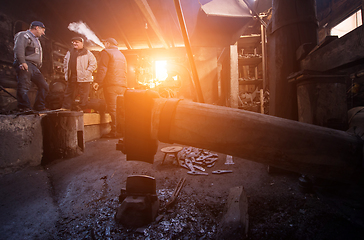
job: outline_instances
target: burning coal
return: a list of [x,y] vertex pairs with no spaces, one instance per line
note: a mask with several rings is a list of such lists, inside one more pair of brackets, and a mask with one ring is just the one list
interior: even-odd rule
[[84,22],[80,21],[78,22],[74,22],[69,24],[68,27],[69,30],[76,32],[83,35],[89,40],[93,41],[96,44],[104,48],[105,47],[100,40],[96,35]]

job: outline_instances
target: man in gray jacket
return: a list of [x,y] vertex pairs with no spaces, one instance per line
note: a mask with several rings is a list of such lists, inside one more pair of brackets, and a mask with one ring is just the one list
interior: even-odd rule
[[38,111],[46,110],[45,103],[45,99],[49,91],[49,87],[47,83],[39,69],[42,65],[42,47],[39,38],[45,34],[45,27],[43,23],[38,21],[35,21],[31,23],[29,30],[17,33],[14,37],[14,63],[13,65],[16,71],[18,84],[17,89],[17,93],[18,109],[21,111],[31,110],[31,106],[29,98],[27,94],[31,86],[31,81],[37,86],[38,90],[33,108]]
[[118,49],[117,45],[118,45],[117,41],[113,38],[109,38],[102,41],[106,48],[100,53],[98,68],[96,77],[95,82],[93,86],[96,91],[99,87],[99,85],[103,87],[103,92],[108,111],[111,117],[111,132],[103,136],[104,137],[114,138],[119,137],[123,134],[124,129],[123,122],[124,114],[122,109],[117,113],[121,116],[117,118],[121,120],[118,126],[122,129],[117,129],[116,119],[116,108],[117,96],[123,96],[126,90],[127,84],[126,76],[127,70],[127,64],[125,56]]

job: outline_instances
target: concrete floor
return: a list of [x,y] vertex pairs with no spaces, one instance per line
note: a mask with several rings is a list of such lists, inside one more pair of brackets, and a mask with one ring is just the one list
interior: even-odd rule
[[[349,186],[331,182],[324,187],[320,186],[315,193],[301,193],[297,180],[300,175],[295,173],[283,173],[271,174],[267,173],[267,166],[242,159],[234,158],[234,165],[224,165],[226,156],[219,153],[219,160],[213,168],[207,170],[209,176],[193,176],[187,174],[187,170],[178,166],[168,157],[162,165],[163,154],[159,151],[156,155],[154,164],[125,160],[125,155],[115,149],[118,139],[100,139],[86,143],[85,153],[75,158],[57,160],[45,166],[31,167],[13,173],[0,176],[0,239],[216,239],[218,222],[220,221],[230,188],[243,185],[249,200],[249,219],[250,223],[248,239],[362,239],[364,232],[364,216],[363,191],[358,191],[358,186]],[[172,212],[164,213],[164,218],[159,222],[153,223],[143,229],[128,229],[116,224],[113,217],[116,209],[119,205],[118,198],[121,188],[125,187],[127,177],[134,174],[145,174],[156,178],[158,195],[163,205],[181,178],[186,176],[186,183]],[[221,175],[210,174],[212,170],[231,169],[233,173]],[[159,143],[159,149],[170,144]]]

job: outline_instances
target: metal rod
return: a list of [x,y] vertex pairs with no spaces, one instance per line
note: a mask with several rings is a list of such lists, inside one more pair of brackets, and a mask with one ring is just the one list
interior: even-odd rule
[[199,102],[204,103],[204,100],[201,88],[197,71],[192,52],[189,38],[185,22],[181,7],[180,1],[178,0],[174,0],[174,2],[178,18],[184,41],[184,42],[191,67],[193,78],[193,80],[197,94],[198,100]]

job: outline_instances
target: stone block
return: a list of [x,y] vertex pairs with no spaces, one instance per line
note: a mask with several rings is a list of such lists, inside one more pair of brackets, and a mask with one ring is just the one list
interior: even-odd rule
[[22,115],[18,116],[14,115],[0,115],[0,173],[7,173],[28,166],[36,166],[41,164],[43,149],[43,141],[41,121],[42,116],[36,115]]
[[218,239],[247,239],[249,221],[248,214],[248,203],[246,194],[244,190],[243,186],[237,186],[239,187],[230,188],[230,190],[225,208],[225,214],[219,224],[218,235],[219,235]]

